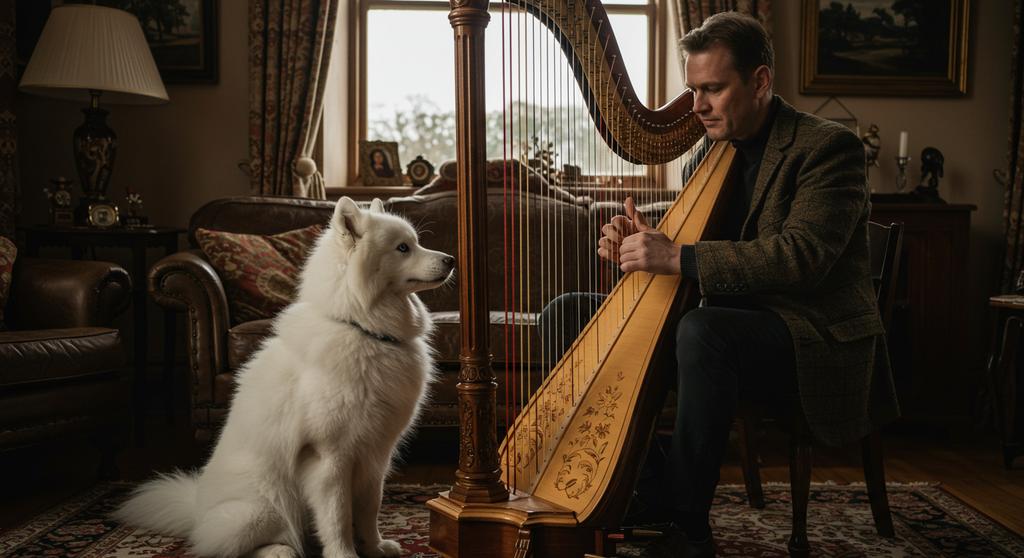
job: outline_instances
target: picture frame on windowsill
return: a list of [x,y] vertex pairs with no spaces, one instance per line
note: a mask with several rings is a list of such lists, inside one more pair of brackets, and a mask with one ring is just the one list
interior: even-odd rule
[[360,181],[363,186],[401,186],[403,182],[402,168],[400,165],[397,142],[389,141],[374,141],[360,140],[359,158]]

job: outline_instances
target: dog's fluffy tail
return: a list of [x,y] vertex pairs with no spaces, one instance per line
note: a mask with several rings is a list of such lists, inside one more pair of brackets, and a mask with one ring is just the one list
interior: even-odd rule
[[157,478],[142,485],[135,489],[130,497],[113,513],[113,517],[125,523],[163,534],[185,538],[189,536],[196,522],[197,488],[198,473],[192,472],[175,471],[171,474],[162,474]]

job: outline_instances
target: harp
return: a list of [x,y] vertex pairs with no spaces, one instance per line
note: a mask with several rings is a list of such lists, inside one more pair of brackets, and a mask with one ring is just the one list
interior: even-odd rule
[[[450,557],[581,557],[587,552],[608,552],[606,533],[621,521],[668,385],[665,376],[649,372],[661,351],[664,325],[698,302],[697,286],[676,276],[633,273],[611,277],[614,284],[600,308],[566,352],[527,389],[523,403],[507,405],[503,442],[498,442],[497,386],[488,345],[489,310],[486,278],[488,245],[484,32],[491,18],[488,0],[451,0],[450,20],[455,37],[457,162],[461,344],[458,392],[460,424],[458,469],[451,490],[430,501],[430,546]],[[647,108],[636,93],[602,3],[595,0],[511,0],[501,5],[502,14],[513,13],[551,36],[568,68],[566,75],[581,94],[577,113],[588,116],[618,169],[640,165],[662,165],[688,156],[693,171],[656,226],[677,243],[691,243],[711,237],[722,214],[720,203],[733,157],[731,145],[700,142],[705,130],[692,112],[693,96],[687,91],[658,110]],[[640,173],[637,182],[657,187],[670,173],[661,167]],[[508,50],[526,51],[523,41],[511,39]],[[525,80],[515,71],[519,87]],[[513,211],[523,207],[513,199]]]

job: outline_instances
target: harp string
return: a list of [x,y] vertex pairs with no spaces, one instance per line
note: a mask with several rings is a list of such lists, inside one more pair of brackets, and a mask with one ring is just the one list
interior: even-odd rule
[[[519,32],[518,36],[519,46],[519,56],[516,62],[517,69],[519,94],[516,102],[519,106],[519,120],[516,127],[518,132],[516,144],[517,157],[515,162],[521,162],[523,158],[522,140],[524,133],[523,129],[529,117],[529,104],[523,102],[524,88],[524,83],[528,78],[523,67],[526,46],[525,15],[521,10],[518,14]],[[518,350],[519,350],[519,383],[521,387],[519,391],[519,410],[524,409],[524,398],[529,389],[528,383],[529,379],[522,368],[524,360],[521,341]],[[522,208],[522,199],[523,173],[519,172],[517,177],[518,187],[515,208]],[[520,273],[518,279],[520,305],[518,309],[520,317],[522,314],[522,292],[523,278]],[[519,230],[521,234],[524,217],[522,210],[514,212],[519,222]],[[520,261],[522,257],[523,241],[518,239]],[[519,338],[523,338],[521,330]],[[528,447],[522,449],[528,451]]]
[[[535,131],[534,137],[538,138],[534,155],[537,159],[537,167],[543,179],[551,175],[546,165],[548,156],[547,149],[551,133],[549,113],[553,107],[548,91],[551,79],[549,62],[548,41],[542,39],[542,32],[546,40],[547,25],[546,6],[541,2],[539,16],[533,21],[537,34],[537,47],[539,56],[538,97],[539,111],[539,126]],[[539,215],[541,222],[540,226],[542,237],[540,245],[542,267],[540,276],[542,281],[541,298],[552,291],[554,274],[550,257],[555,247],[552,243],[549,226],[551,204],[539,203],[540,196],[533,196],[532,200],[541,211]],[[543,426],[542,433],[546,441],[548,434],[548,415],[540,417]],[[546,371],[542,368],[538,370],[539,379],[543,379]],[[542,183],[542,192],[552,185]],[[539,313],[541,308],[535,308],[534,312]],[[541,354],[547,353],[542,347]]]
[[[529,24],[531,53],[528,58],[532,81],[528,95],[531,114],[531,130],[528,138],[527,158],[524,162],[528,176],[532,167],[531,159],[536,155],[536,147],[531,151],[530,146],[534,145],[543,131],[543,110],[541,90],[543,77],[539,29],[539,16],[532,16],[528,18]],[[544,280],[544,248],[541,224],[542,216],[536,214],[537,209],[535,187],[531,187],[527,194],[524,208],[528,220],[535,220],[528,234],[540,233],[539,238],[527,239],[528,245],[536,253],[540,269],[535,269],[526,278],[531,288],[537,282],[534,277]],[[537,452],[543,444],[543,418],[540,414],[541,406],[535,406],[532,419],[538,428],[538,434],[533,440],[533,453]],[[530,370],[531,378],[531,390],[536,390],[536,385],[532,383],[542,381],[542,373],[533,364],[533,352],[528,352],[531,356]],[[527,310],[532,317],[534,310],[534,298],[530,296]],[[529,336],[529,343],[533,342],[533,336]]]
[[[509,278],[515,276],[511,273],[509,256],[511,241],[509,211],[509,175],[503,168],[502,181],[503,266],[503,309],[504,313],[503,342],[503,351],[505,368],[504,379],[504,425],[506,433],[511,430],[512,404],[515,399],[515,391],[511,376],[513,364],[511,336],[512,336],[510,309],[511,288]],[[506,49],[507,43],[511,38],[508,28],[509,20],[509,9],[507,3],[501,3],[501,33],[502,125],[502,161],[508,161],[509,153],[509,145],[510,113],[508,109],[510,81],[510,76],[505,62],[510,59],[510,48]],[[515,452],[506,452],[504,458],[505,471],[510,470],[510,455]],[[517,480],[513,477],[510,484],[515,485]]]

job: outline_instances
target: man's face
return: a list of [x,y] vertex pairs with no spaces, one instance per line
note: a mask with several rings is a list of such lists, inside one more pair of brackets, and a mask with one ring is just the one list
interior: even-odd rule
[[757,133],[760,124],[758,109],[766,103],[765,97],[770,96],[770,70],[765,66],[761,67],[745,82],[735,67],[731,55],[725,46],[714,45],[705,52],[689,54],[686,61],[686,84],[694,93],[694,111],[701,120],[711,140],[748,139]]

